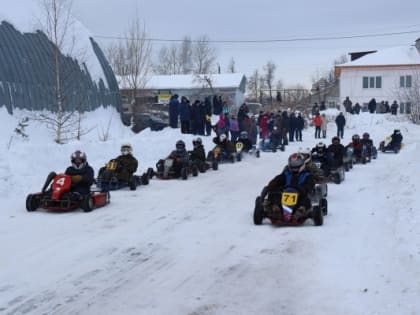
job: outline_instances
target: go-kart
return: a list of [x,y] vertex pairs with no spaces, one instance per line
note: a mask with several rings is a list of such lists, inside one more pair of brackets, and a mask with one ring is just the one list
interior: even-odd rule
[[[297,189],[293,187],[286,187],[282,192],[276,193],[269,193],[263,201],[260,195],[256,198],[253,219],[255,225],[262,225],[264,218],[268,218],[272,224],[279,226],[296,226],[301,225],[309,218],[313,220],[314,225],[319,226],[323,224],[323,213],[321,207],[318,205],[314,205],[309,209],[304,209],[304,207],[299,207],[299,194]],[[272,201],[279,201],[278,203]]]
[[379,150],[384,153],[387,152],[391,152],[398,153],[402,147],[402,145],[403,144],[399,143],[392,144],[392,137],[390,136],[388,136],[384,139],[386,140],[381,141],[379,146]]
[[[110,192],[99,192],[97,191],[84,195],[71,191],[72,181],[71,176],[63,174],[57,174],[53,172],[48,175],[48,177],[40,193],[29,194],[26,199],[26,208],[28,212],[36,211],[39,207],[51,211],[68,211],[80,208],[85,212],[89,212],[96,208],[104,206],[110,202]],[[47,190],[47,186],[51,183],[50,187]]]
[[96,179],[96,183],[97,187],[103,191],[117,190],[123,188],[128,187],[132,190],[136,190],[137,186],[144,185],[149,185],[149,177],[145,172],[142,176],[137,175],[133,175],[129,181],[120,180],[117,175],[118,165],[118,161],[112,158],[104,167],[99,170],[98,178]]
[[342,166],[329,165],[332,163],[323,162],[325,163],[323,163],[318,160],[313,160],[313,162],[318,168],[322,170],[327,181],[328,181],[332,182],[336,184],[340,184],[345,178],[345,164]]
[[243,152],[245,152],[251,155],[255,155],[258,159],[260,156],[260,149],[259,151],[256,147],[256,145],[253,145],[251,149],[245,151],[244,148],[244,144],[240,139],[236,142],[235,146],[236,150],[236,157],[237,161],[241,161],[243,156]]
[[211,162],[213,161],[222,162],[227,161],[233,163],[235,162],[235,155],[222,148],[221,146],[217,145],[216,145],[214,149],[208,152],[207,159],[207,161]]
[[188,179],[188,176],[191,175],[195,177],[198,176],[199,169],[196,165],[192,164],[185,166],[177,165],[173,158],[168,158],[163,160],[159,160],[156,166],[156,172],[151,168],[148,169],[147,174],[149,178],[153,178],[155,176],[160,179],[173,179],[180,178],[184,180]]

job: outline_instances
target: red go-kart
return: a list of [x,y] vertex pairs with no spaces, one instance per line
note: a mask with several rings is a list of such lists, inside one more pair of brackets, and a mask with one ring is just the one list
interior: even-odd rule
[[[71,176],[63,174],[58,174],[51,172],[48,177],[41,192],[33,194],[29,194],[26,199],[26,208],[28,212],[36,211],[39,207],[51,211],[68,211],[80,208],[85,212],[89,212],[96,208],[104,206],[110,202],[110,192],[91,192],[86,195],[80,195],[79,193],[71,192],[71,184],[72,186]],[[52,182],[49,189],[47,187],[52,179]]]

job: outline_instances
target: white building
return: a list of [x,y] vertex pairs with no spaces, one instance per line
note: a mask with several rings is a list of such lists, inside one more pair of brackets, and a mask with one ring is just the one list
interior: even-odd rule
[[411,112],[412,105],[418,105],[413,103],[419,100],[412,95],[419,93],[413,90],[418,90],[420,86],[420,37],[413,46],[406,46],[394,47],[381,50],[362,53],[350,53],[351,56],[357,55],[361,57],[335,67],[335,71],[340,83],[340,98],[341,104],[348,95],[353,104],[358,103],[362,106],[366,106],[371,99],[375,98],[376,102],[387,101],[391,104],[395,99],[400,105],[400,112],[409,113]]

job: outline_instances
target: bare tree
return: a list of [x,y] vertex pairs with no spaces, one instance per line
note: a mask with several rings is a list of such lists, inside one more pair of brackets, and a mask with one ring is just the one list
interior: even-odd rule
[[122,50],[124,54],[124,61],[125,63],[123,77],[123,82],[132,92],[132,99],[135,99],[138,90],[144,88],[149,79],[149,75],[152,66],[151,57],[152,46],[151,42],[148,38],[145,23],[141,24],[138,16],[130,22],[127,33],[126,33]]
[[170,75],[181,74],[181,66],[179,62],[178,49],[177,45],[173,44],[172,46],[168,47],[162,47],[159,52],[158,61],[154,68],[155,72],[159,74],[166,75]]
[[191,37],[185,36],[180,46],[179,53],[179,62],[182,74],[188,74],[192,72],[192,56],[193,54]]
[[198,74],[203,74],[212,72],[215,65],[216,57],[216,52],[214,48],[210,46],[208,37],[204,35],[197,40],[195,45],[193,49],[193,73]]
[[266,85],[269,91],[269,93],[271,105],[273,104],[273,99],[272,94],[274,79],[275,74],[276,66],[273,61],[269,61],[264,67],[265,73],[265,77],[264,75]]
[[72,0],[43,0],[40,2],[44,18],[41,22],[43,30],[49,39],[54,45],[54,64],[55,86],[55,107],[53,111],[53,116],[44,114],[43,120],[54,130],[55,136],[54,142],[63,143],[63,134],[69,121],[72,122],[73,112],[67,114],[63,106],[62,84],[61,53],[66,41],[70,41],[69,36],[70,38],[69,30],[73,23],[71,12],[72,12]]
[[[411,86],[401,88],[398,81],[398,86],[394,87],[394,92],[392,93],[393,97],[399,100],[400,108],[403,102],[405,106],[405,111],[409,116],[413,123],[418,124],[420,123],[420,70],[413,69],[411,79]],[[407,111],[407,106],[409,108]]]
[[235,65],[235,61],[233,57],[232,57],[229,62],[228,67],[228,73],[235,73],[236,71]]
[[250,93],[256,101],[258,98],[259,84],[260,78],[258,70],[256,69],[250,77],[249,77],[247,86]]

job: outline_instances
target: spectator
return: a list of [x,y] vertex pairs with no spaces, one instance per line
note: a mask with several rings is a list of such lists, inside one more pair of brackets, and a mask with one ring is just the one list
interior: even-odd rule
[[369,101],[368,106],[369,112],[372,114],[376,112],[377,103],[376,102],[375,98],[373,98]]
[[324,112],[321,116],[322,123],[321,124],[322,138],[326,138],[327,130],[327,118]]
[[174,94],[173,96],[172,94],[169,104],[169,124],[171,128],[178,128],[178,121],[179,111],[178,113],[179,107],[179,102],[178,97],[180,97],[176,94]]
[[320,138],[321,127],[322,123],[322,119],[319,113],[313,118],[313,123],[315,127],[315,138]]
[[186,96],[182,96],[181,101],[179,105],[179,112],[181,123],[181,133],[187,134],[190,133],[190,129],[191,111],[189,100]]
[[336,117],[335,122],[337,126],[337,137],[343,139],[344,133],[344,127],[346,123],[345,117],[344,116],[342,112],[340,112],[340,114]]
[[352,103],[350,99],[349,100],[349,96],[348,95],[344,101],[343,100],[343,105],[346,112],[352,113]]
[[299,112],[296,118],[296,141],[302,141],[302,131],[304,127],[305,122],[300,112]]
[[289,117],[289,142],[294,142],[295,134],[295,132],[297,128],[297,119],[295,115],[295,113],[291,113]]
[[399,106],[396,100],[393,100],[395,101],[391,104],[390,109],[392,115],[397,115],[398,108]]
[[359,103],[356,103],[353,107],[353,113],[355,114],[359,114],[361,109],[361,107]]

